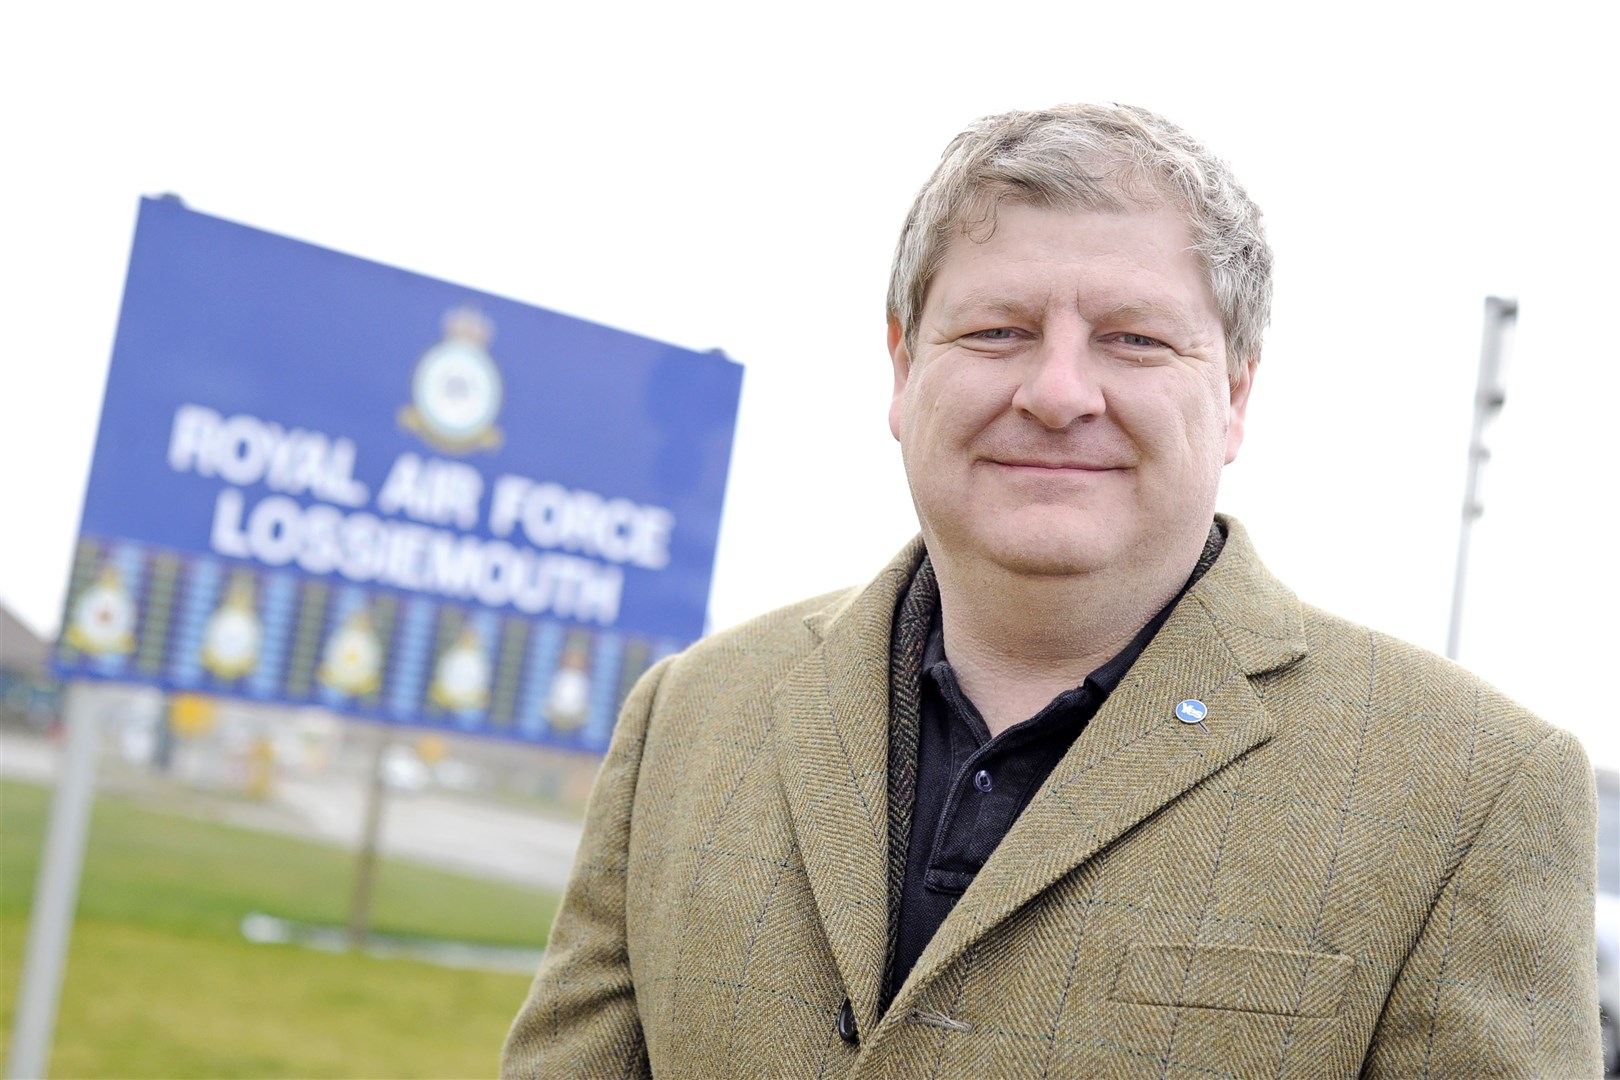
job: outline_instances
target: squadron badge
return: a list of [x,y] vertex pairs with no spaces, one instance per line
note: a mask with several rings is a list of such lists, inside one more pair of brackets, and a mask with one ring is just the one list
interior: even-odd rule
[[260,621],[254,605],[253,580],[251,574],[239,573],[233,577],[224,600],[209,618],[204,628],[201,658],[203,666],[221,680],[230,681],[252,672],[258,665],[262,633]]
[[429,694],[431,701],[448,711],[458,713],[482,710],[488,705],[491,666],[477,631],[468,626],[438,658]]
[[547,701],[546,714],[553,731],[560,733],[574,732],[583,724],[587,716],[590,690],[588,667],[588,640],[583,634],[573,634],[570,638],[558,667],[553,676]]
[[362,608],[348,617],[328,640],[322,654],[322,661],[317,673],[317,679],[328,688],[353,696],[362,696],[376,690],[380,686],[383,652],[368,611]]
[[133,652],[135,644],[136,605],[117,568],[110,563],[103,567],[94,584],[84,590],[75,604],[65,638],[72,646],[92,655],[119,655]]
[[486,347],[493,336],[493,323],[474,309],[463,307],[448,312],[443,319],[444,338],[425,352],[415,366],[411,386],[412,404],[402,407],[397,418],[401,427],[414,433],[442,452],[460,455],[479,450],[494,450],[502,444],[503,435],[495,423],[504,398],[501,374]]

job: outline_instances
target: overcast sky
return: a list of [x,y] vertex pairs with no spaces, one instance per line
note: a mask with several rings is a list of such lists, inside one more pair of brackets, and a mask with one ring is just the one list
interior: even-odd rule
[[176,192],[194,209],[694,348],[721,347],[747,370],[712,604],[714,626],[874,574],[916,527],[886,415],[889,379],[881,301],[894,238],[910,200],[949,138],[974,115],[1065,100],[1132,101],[1172,116],[1229,159],[1265,212],[1278,263],[1275,314],[1250,409],[1247,445],[1226,476],[1221,506],[1246,522],[1264,559],[1306,600],[1435,649],[1444,648],[1484,296],[1515,295],[1522,309],[1475,545],[1461,660],[1557,724],[1577,732],[1598,762],[1620,767],[1608,674],[1615,655],[1613,417],[1620,394],[1613,76],[1614,5],[1122,5],[1101,16],[1094,5],[600,5],[345,3],[104,4],[11,2],[0,7],[0,128],[8,164],[0,210],[0,282],[7,349],[0,392],[0,598],[40,631],[56,629],[139,195]]

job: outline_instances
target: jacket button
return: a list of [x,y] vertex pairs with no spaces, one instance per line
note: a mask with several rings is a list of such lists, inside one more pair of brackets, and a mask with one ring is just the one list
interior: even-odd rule
[[839,1036],[848,1044],[855,1045],[860,1041],[855,1018],[850,1000],[846,998],[838,1011],[836,1025]]

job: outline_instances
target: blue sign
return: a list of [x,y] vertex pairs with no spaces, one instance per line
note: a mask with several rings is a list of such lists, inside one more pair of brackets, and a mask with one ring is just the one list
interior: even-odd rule
[[142,201],[55,667],[59,674],[145,682],[176,689],[324,707],[376,719],[490,733],[593,750],[604,749],[622,694],[646,666],[702,634],[741,382],[741,366],[716,354],[701,354],[196,213],[168,198]]

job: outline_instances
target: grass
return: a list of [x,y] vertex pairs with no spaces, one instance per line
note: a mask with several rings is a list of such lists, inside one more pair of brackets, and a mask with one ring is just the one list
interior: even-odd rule
[[[329,847],[161,813],[102,794],[94,809],[50,1072],[58,1077],[452,1077],[492,1075],[502,1037],[527,988],[526,976],[452,970],[412,962],[245,943],[239,932],[242,915],[255,910],[302,922],[345,923],[354,864],[350,855]],[[557,900],[550,894],[384,860],[379,864],[371,923],[377,932],[534,947],[543,943]],[[0,1056],[9,1038],[30,902],[50,793],[40,786],[0,781]]]

